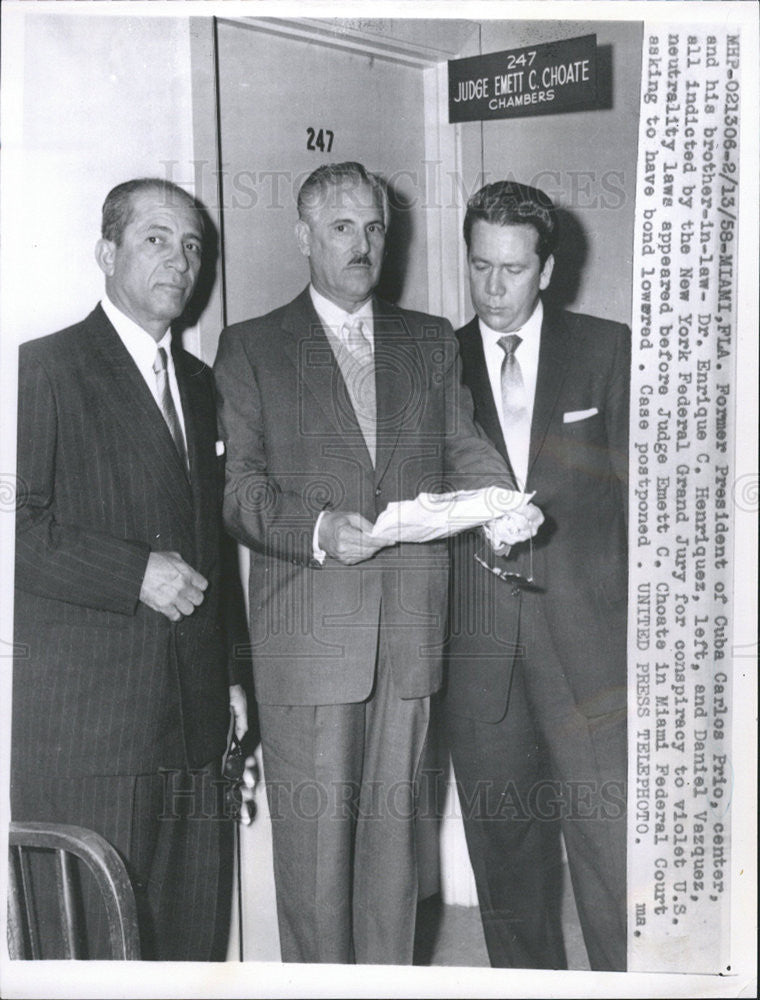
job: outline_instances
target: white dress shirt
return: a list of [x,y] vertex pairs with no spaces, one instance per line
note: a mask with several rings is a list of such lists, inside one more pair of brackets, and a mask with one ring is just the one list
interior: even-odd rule
[[105,294],[101,302],[101,306],[136,365],[151,393],[163,418],[155,373],[153,368],[158,348],[163,347],[166,351],[168,383],[185,441],[187,437],[181,401],[171,349],[171,329],[169,328],[157,343],[151,335],[115,306]]
[[325,297],[310,284],[309,290],[313,305],[322,324],[330,334],[334,335],[347,350],[349,349],[343,324],[353,325],[357,320],[361,319],[364,336],[374,353],[373,307],[371,298],[364,303],[353,313],[347,312]]
[[[344,324],[352,325],[361,318],[364,336],[374,354],[374,331],[372,297],[364,303],[355,312],[349,313],[317,291],[311,284],[309,290],[312,302],[319,318],[327,332],[329,341],[332,334],[348,351],[348,346]],[[313,558],[321,564],[325,562],[326,552],[318,544],[319,529],[325,510],[318,515],[313,534]]]
[[[515,441],[515,429],[506,423],[503,412],[501,386],[501,368],[506,354],[497,341],[506,334],[492,329],[479,317],[479,326],[490,384],[502,431],[518,486],[521,490],[525,490],[528,468],[529,440]],[[522,338],[514,356],[519,362],[527,399],[528,411],[532,418],[537,379],[541,329],[543,318],[543,306],[540,298],[531,316],[521,329],[512,331]]]

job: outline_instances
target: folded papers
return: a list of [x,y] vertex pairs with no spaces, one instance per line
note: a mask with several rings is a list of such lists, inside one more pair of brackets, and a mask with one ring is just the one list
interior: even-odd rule
[[479,489],[438,494],[422,493],[412,500],[393,502],[379,515],[371,533],[373,537],[392,543],[397,542],[425,542],[453,535],[488,522],[507,513],[517,511],[531,500],[533,493],[527,494],[496,486],[491,486]]

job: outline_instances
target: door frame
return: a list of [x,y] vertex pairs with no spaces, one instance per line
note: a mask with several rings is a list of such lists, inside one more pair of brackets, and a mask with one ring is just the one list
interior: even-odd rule
[[[222,209],[223,154],[220,123],[217,31],[220,23],[251,31],[279,36],[364,55],[417,69],[422,73],[423,91],[424,148],[427,190],[425,210],[427,245],[427,271],[429,311],[449,317],[456,326],[463,322],[465,305],[464,264],[461,241],[464,206],[456,202],[456,212],[452,212],[446,181],[461,177],[461,127],[448,124],[448,87],[447,60],[458,56],[458,52],[365,31],[337,19],[230,17],[190,17],[195,193],[203,202],[219,235],[219,252],[216,263],[216,280],[199,323],[200,355],[209,362],[213,360],[219,333],[226,323],[224,260],[222,250],[224,238],[224,215]],[[473,36],[479,29],[477,22],[472,22]]]

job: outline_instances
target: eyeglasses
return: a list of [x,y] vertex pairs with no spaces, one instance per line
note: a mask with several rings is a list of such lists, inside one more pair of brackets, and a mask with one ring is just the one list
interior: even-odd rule
[[229,747],[224,760],[222,772],[224,778],[228,783],[225,789],[225,802],[226,810],[232,819],[239,818],[244,808],[247,815],[247,823],[251,822],[255,813],[255,805],[253,801],[243,800],[241,792],[241,787],[246,765],[246,757],[242,746],[237,736],[233,733],[230,742]]
[[473,554],[476,562],[491,573],[503,581],[513,585],[513,594],[522,589],[528,589],[537,590],[541,589],[535,584],[533,572],[533,545],[532,538],[529,538],[529,571],[527,576],[519,572],[509,569],[509,563],[504,561],[502,565],[496,565],[489,560],[496,558],[503,561],[504,557],[496,556],[490,546],[484,543]]

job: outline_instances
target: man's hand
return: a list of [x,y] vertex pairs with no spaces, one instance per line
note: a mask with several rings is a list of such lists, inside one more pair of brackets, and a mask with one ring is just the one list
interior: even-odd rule
[[[234,782],[234,786],[227,790],[228,802],[237,803],[240,809],[235,809],[242,825],[250,825],[255,814],[255,790],[259,777],[257,760],[252,754],[245,758],[243,771],[239,779],[236,775],[224,774],[228,781]],[[234,734],[238,741],[242,741],[248,731],[247,700],[244,688],[238,684],[229,685],[229,701],[234,723]],[[229,763],[234,751],[235,767],[239,766],[237,755],[241,747],[231,751],[227,759]]]
[[229,686],[229,700],[230,708],[233,714],[235,734],[239,740],[242,740],[248,730],[247,699],[244,688],[239,684],[235,684]]
[[527,503],[515,511],[509,511],[484,525],[484,532],[495,554],[500,555],[507,555],[511,545],[527,540],[535,535],[538,529],[544,520],[544,516],[540,509],[531,503]]
[[353,565],[368,559],[387,543],[371,537],[372,525],[367,519],[357,513],[347,513],[326,511],[322,516],[319,526],[318,541],[319,547],[327,552],[329,556],[346,565]]
[[240,822],[246,826],[251,824],[255,811],[255,791],[259,778],[258,764],[254,755],[246,757],[240,790],[241,799]]
[[183,560],[177,552],[151,552],[149,557],[139,596],[140,601],[175,622],[192,613],[203,601],[208,581]]

